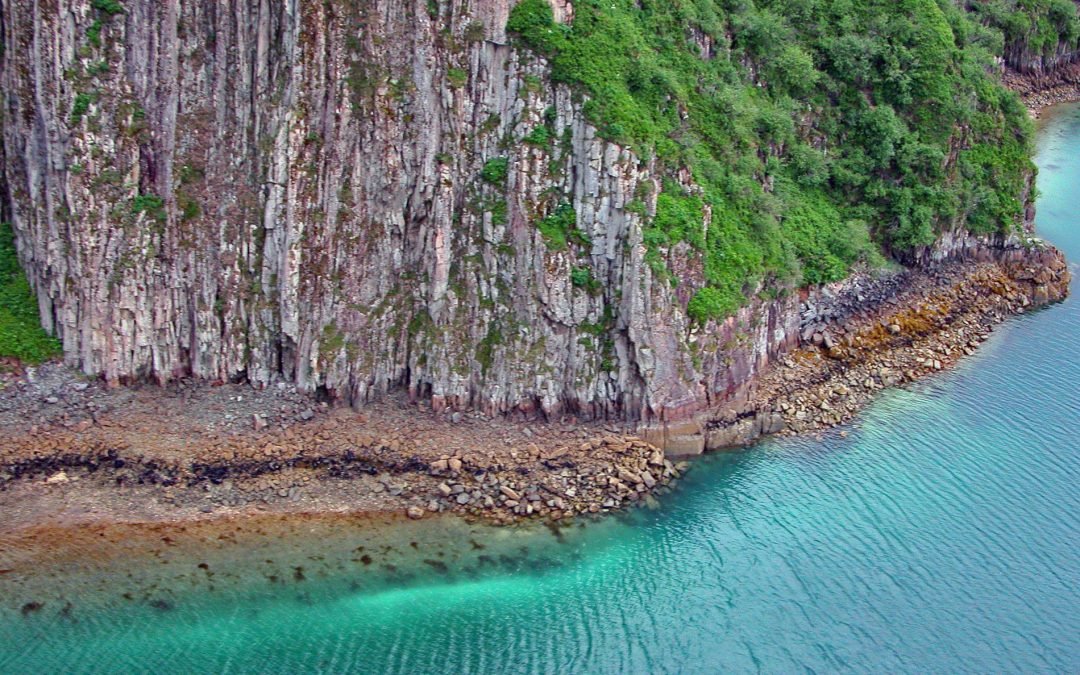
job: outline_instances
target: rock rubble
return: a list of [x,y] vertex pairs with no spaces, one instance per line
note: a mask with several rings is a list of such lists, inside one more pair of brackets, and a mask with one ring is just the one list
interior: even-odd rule
[[[577,424],[524,426],[475,414],[459,415],[455,425],[443,414],[423,412],[405,401],[359,413],[317,405],[288,387],[257,393],[242,385],[190,388],[181,384],[168,389],[109,389],[94,383],[73,387],[78,376],[58,365],[50,365],[12,377],[0,392],[0,419],[11,420],[9,442],[0,448],[0,504],[23,485],[45,490],[94,491],[94,502],[131,501],[131,493],[180,513],[186,509],[204,513],[271,508],[322,510],[328,508],[398,511],[413,519],[432,513],[455,513],[502,523],[533,517],[557,519],[644,503],[651,493],[666,489],[685,469],[665,459],[663,451],[617,428],[590,427]],[[54,405],[42,402],[43,392],[77,392]],[[179,403],[170,416],[161,413]]]
[[[955,263],[924,272],[910,272],[870,284],[856,278],[841,292],[803,305],[803,347],[782,357],[760,381],[752,397],[743,406],[725,409],[705,423],[705,448],[717,449],[748,444],[763,435],[815,432],[850,422],[858,411],[882,391],[948,368],[959,359],[972,354],[1004,319],[1067,297],[1071,275],[1061,254],[1050,247],[1035,249],[1014,261],[1001,263]],[[865,305],[851,299],[860,297],[869,300]]]

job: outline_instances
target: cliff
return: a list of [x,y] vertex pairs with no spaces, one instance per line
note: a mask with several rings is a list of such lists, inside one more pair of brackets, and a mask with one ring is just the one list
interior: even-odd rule
[[[44,325],[61,337],[68,361],[115,382],[148,377],[163,381],[184,375],[265,385],[280,377],[360,402],[400,385],[441,405],[643,417],[701,402],[747,378],[786,332],[784,304],[747,308],[708,336],[694,333],[678,304],[688,300],[655,279],[641,244],[641,216],[624,207],[657,178],[625,149],[598,139],[568,88],[535,86],[546,75],[544,62],[522,56],[506,44],[507,2],[469,2],[432,17],[425,2],[381,2],[364,11],[344,3],[132,3],[125,13],[103,17],[85,1],[38,5],[4,1],[4,70],[7,201],[26,269],[37,288]],[[550,251],[532,220],[555,211],[564,200],[573,206],[579,228],[592,243],[586,258]],[[519,141],[544,121],[546,111],[562,144],[544,148]],[[731,368],[732,343],[740,326],[760,344]],[[506,173],[492,185],[480,178],[487,161],[506,156]],[[100,48],[84,36],[98,22]],[[695,365],[690,352],[694,342],[707,357]],[[595,283],[574,285],[580,269]],[[71,108],[86,96],[85,111]]]
[[981,9],[988,23],[1002,28],[1004,32],[1004,46],[1003,53],[1005,65],[1011,70],[1026,77],[1037,80],[1054,77],[1056,73],[1080,59],[1080,25],[1077,21],[1077,9],[1080,5],[1076,0],[1061,0],[1048,2],[1044,1],[1029,3],[1008,3],[1008,9],[989,10]]
[[1077,18],[1077,9],[1080,5],[1076,0],[1041,1],[1019,7],[1015,2],[997,3],[969,3],[969,7],[978,14],[983,24],[1002,30],[1002,62],[1004,66],[1004,80],[1008,87],[1021,95],[1028,106],[1034,110],[1056,102],[1075,99],[1077,84],[1080,80],[1080,22]]
[[[800,340],[800,300],[792,278],[747,278],[742,307],[693,320],[687,306],[711,283],[710,260],[689,235],[658,247],[646,240],[662,195],[673,184],[694,196],[699,174],[660,160],[608,128],[601,133],[587,87],[567,76],[553,80],[550,60],[506,34],[512,0],[226,1],[1,0],[3,218],[12,222],[22,263],[36,291],[43,325],[62,340],[65,361],[112,383],[194,377],[214,381],[247,381],[260,388],[284,378],[328,397],[362,404],[400,386],[436,407],[652,422],[679,418],[742,394],[762,367]],[[939,244],[925,245],[929,215],[909,241],[924,244],[899,257],[913,263],[964,249],[971,207],[935,215]],[[1020,220],[1032,174],[1025,159],[1014,167],[1024,190],[994,220]],[[956,158],[979,140],[959,125],[941,162],[956,176]],[[763,168],[787,146],[774,141],[754,151]],[[691,36],[705,54],[720,54],[724,47],[705,34]],[[576,15],[570,2],[556,2],[553,17],[567,23]],[[755,168],[756,190],[770,192],[774,177]],[[713,204],[706,199],[697,219],[708,233]],[[884,186],[898,160],[889,154],[880,172]],[[806,138],[824,133],[802,118]],[[1003,234],[986,234],[981,241],[1017,241]],[[917,220],[897,210],[898,228]],[[805,142],[827,156],[826,141]]]

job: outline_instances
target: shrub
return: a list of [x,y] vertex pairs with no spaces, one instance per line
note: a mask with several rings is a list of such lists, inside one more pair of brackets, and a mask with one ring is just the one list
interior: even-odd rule
[[[655,216],[643,232],[650,268],[669,276],[661,249],[684,240],[702,252],[709,290],[691,304],[699,318],[723,314],[764,284],[817,283],[845,275],[854,259],[879,259],[879,249],[903,258],[956,223],[981,232],[1008,231],[1023,220],[1019,196],[1031,174],[1031,128],[1021,103],[994,78],[994,60],[1006,46],[1074,45],[1080,34],[1074,6],[1066,0],[990,0],[978,3],[953,3],[942,0],[791,0],[659,2],[579,0],[572,26],[555,24],[548,0],[520,0],[511,11],[507,28],[518,44],[542,54],[551,65],[551,77],[584,97],[583,111],[602,137],[630,148],[670,181],[657,199]],[[558,226],[550,215],[538,223],[550,248],[566,248],[572,231]],[[529,131],[525,143],[542,146],[551,140],[547,125]],[[678,186],[689,176],[698,189],[687,195]],[[715,47],[703,54],[702,35]]]
[[476,351],[476,360],[480,364],[482,373],[486,373],[492,364],[495,352],[498,346],[504,344],[504,338],[498,326],[493,324],[489,329],[484,338],[477,344]]
[[124,14],[124,6],[117,0],[94,0],[90,3],[92,7],[99,12],[103,12],[111,16],[114,14]]
[[700,197],[684,194],[678,185],[669,182],[657,199],[655,215],[652,226],[664,234],[667,242],[689,241],[699,249],[704,247],[703,224],[703,204]]
[[538,126],[522,139],[524,143],[536,146],[546,146],[549,142],[552,136],[550,129],[546,126]]
[[463,36],[466,42],[478,42],[483,41],[486,37],[485,27],[483,22],[474,20],[469,23],[465,28]]
[[149,218],[155,221],[164,222],[166,217],[164,200],[159,196],[151,194],[138,194],[133,199],[131,205],[131,210],[133,214],[146,213]]
[[177,193],[177,205],[179,209],[181,220],[186,221],[196,220],[201,214],[201,207],[199,201],[194,197],[185,192],[181,191]]
[[576,227],[576,212],[570,204],[563,203],[558,205],[550,215],[539,220],[537,225],[549,249],[555,251],[566,249],[570,240],[579,243],[584,243],[585,237]]
[[86,33],[88,42],[94,47],[101,47],[101,34],[104,24],[100,18],[96,18],[88,28]]
[[705,287],[696,292],[688,304],[687,313],[690,318],[700,324],[705,324],[710,320],[723,318],[735,312],[742,303],[742,298],[736,295],[731,295],[713,287]]
[[88,111],[90,106],[93,101],[93,95],[86,93],[78,93],[74,100],[70,116],[70,122],[72,126],[78,125],[83,117]]
[[461,88],[467,83],[468,75],[464,69],[458,68],[450,68],[447,72],[447,78],[451,86],[455,88]]
[[571,281],[573,286],[584,290],[592,294],[600,293],[601,285],[594,277],[590,268],[586,267],[574,267],[571,272]]
[[95,9],[111,16],[114,15],[124,13],[124,6],[117,0],[92,0],[91,6]]
[[508,222],[508,203],[504,200],[498,200],[492,204],[490,210],[492,218],[492,223],[497,226],[504,225]]
[[544,54],[552,54],[559,48],[564,36],[564,32],[560,26],[555,23],[553,11],[548,0],[521,0],[511,11],[507,25],[507,31],[520,37],[528,45]]
[[498,157],[488,160],[484,165],[481,174],[483,180],[493,185],[500,186],[504,185],[508,176],[509,164],[508,158],[504,157]]

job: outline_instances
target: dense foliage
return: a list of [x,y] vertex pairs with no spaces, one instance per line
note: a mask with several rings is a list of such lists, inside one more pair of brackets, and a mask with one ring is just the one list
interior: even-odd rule
[[59,343],[45,335],[40,326],[37,303],[28,282],[19,265],[16,255],[12,230],[9,224],[0,223],[0,357],[13,357],[26,362],[38,362],[59,353]]
[[[1007,232],[1023,221],[1023,196],[1031,173],[1031,125],[1019,98],[999,85],[996,60],[1013,23],[999,21],[991,6],[1018,13],[1041,27],[1044,15],[1055,33],[1075,30],[1075,12],[1058,21],[1069,1],[1050,0],[981,3],[978,13],[948,0],[577,0],[572,27],[554,23],[548,0],[522,0],[513,8],[507,28],[521,43],[550,60],[553,79],[587,93],[586,112],[605,137],[634,147],[640,156],[655,156],[667,176],[688,167],[694,187],[666,180],[645,236],[654,266],[662,269],[664,248],[683,240],[702,252],[709,288],[691,303],[691,314],[701,320],[730,313],[755,289],[792,283],[816,283],[839,279],[861,258],[879,258],[882,251],[899,258],[934,241],[938,232],[960,224],[978,233]],[[712,211],[709,228],[701,227],[704,206]]]

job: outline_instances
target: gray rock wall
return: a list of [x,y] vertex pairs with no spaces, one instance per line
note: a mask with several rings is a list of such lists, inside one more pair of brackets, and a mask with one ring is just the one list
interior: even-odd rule
[[[545,63],[508,46],[504,28],[512,0],[454,0],[432,12],[426,0],[154,0],[125,0],[125,13],[108,16],[84,0],[0,0],[4,212],[14,225],[21,258],[39,297],[43,324],[62,339],[66,361],[112,382],[194,376],[211,380],[248,380],[261,387],[281,378],[361,404],[399,386],[437,406],[659,422],[738,396],[771,357],[798,339],[798,298],[755,302],[727,321],[693,329],[684,307],[702,282],[701,261],[689,250],[668,251],[668,265],[683,280],[676,289],[651,273],[641,241],[642,216],[625,208],[640,196],[651,210],[660,181],[632,152],[597,138],[575,93],[549,84]],[[573,206],[583,236],[567,250],[550,251],[536,223],[565,203]],[[479,178],[487,160],[508,158],[506,182],[494,185]],[[551,139],[537,145],[522,140],[539,126],[549,128]],[[560,16],[571,16],[570,3],[559,2]]]

